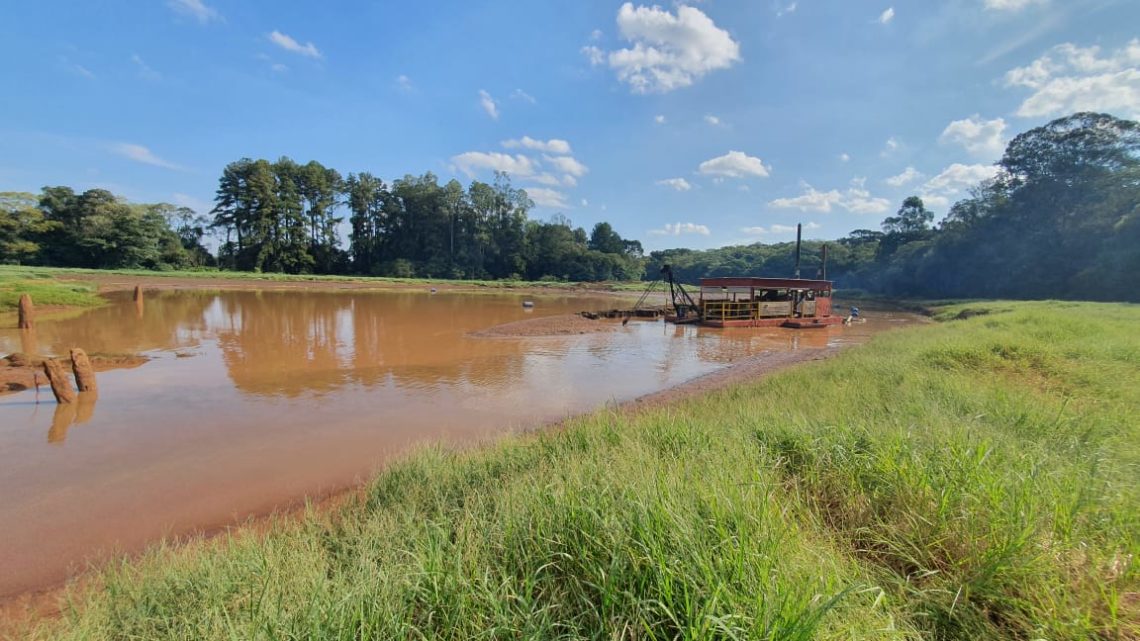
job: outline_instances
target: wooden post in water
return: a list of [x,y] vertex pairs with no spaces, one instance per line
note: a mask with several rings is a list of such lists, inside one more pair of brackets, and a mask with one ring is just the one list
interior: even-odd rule
[[26,294],[22,294],[19,299],[18,306],[18,329],[32,329],[34,326],[34,306],[30,295]]
[[79,348],[74,348],[70,350],[70,354],[72,361],[72,366],[77,388],[79,392],[97,392],[97,386],[95,374],[89,358],[83,349]]
[[143,291],[141,285],[136,285],[134,289],[133,296],[134,303],[135,303],[137,315],[140,319],[143,315],[144,309],[144,304]]
[[43,368],[45,373],[51,386],[52,391],[58,403],[70,403],[76,401],[76,393],[72,386],[69,378],[64,371],[62,366],[57,359],[44,359]]

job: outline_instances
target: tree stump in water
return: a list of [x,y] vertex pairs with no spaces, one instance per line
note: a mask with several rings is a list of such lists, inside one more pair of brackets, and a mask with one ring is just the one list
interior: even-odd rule
[[95,374],[90,361],[85,351],[79,348],[74,348],[70,350],[71,361],[77,389],[81,392],[97,392],[97,386]]
[[75,401],[76,397],[76,393],[72,386],[69,378],[64,371],[62,366],[57,359],[45,359],[43,363],[43,368],[51,387],[53,393],[58,403],[71,403]]
[[18,329],[32,329],[34,325],[34,306],[30,295],[26,294],[22,294],[19,299],[18,306]]
[[140,285],[135,285],[133,293],[133,300],[136,302],[141,302],[143,299],[143,291]]

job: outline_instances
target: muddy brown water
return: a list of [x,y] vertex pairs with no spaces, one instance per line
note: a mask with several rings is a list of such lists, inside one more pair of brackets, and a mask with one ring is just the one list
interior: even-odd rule
[[[35,347],[44,354],[65,354],[73,346],[91,353],[140,353],[151,359],[139,367],[101,372],[98,399],[67,408],[56,405],[46,387],[0,397],[0,598],[53,585],[109,554],[135,551],[158,539],[212,529],[362,481],[393,456],[425,441],[463,442],[534,425],[665,389],[760,353],[861,341],[876,331],[913,317],[886,314],[854,328],[720,330],[637,321],[609,332],[555,337],[477,338],[470,334],[496,325],[535,317],[614,307],[614,298],[415,292],[177,291],[152,294],[138,307],[128,293],[110,294],[110,305],[64,319],[40,321],[33,337],[14,329],[0,329],[0,355]],[[537,302],[533,311],[522,308],[523,299]]]

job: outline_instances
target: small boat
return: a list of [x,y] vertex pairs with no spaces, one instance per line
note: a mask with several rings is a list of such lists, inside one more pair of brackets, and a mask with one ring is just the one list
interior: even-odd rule
[[525,308],[529,309],[534,307],[534,302],[532,301],[527,300],[522,302],[522,306]]

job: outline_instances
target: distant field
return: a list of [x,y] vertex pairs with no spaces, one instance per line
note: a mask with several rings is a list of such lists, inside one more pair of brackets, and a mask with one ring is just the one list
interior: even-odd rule
[[555,281],[491,280],[465,280],[319,275],[297,275],[214,270],[186,271],[132,270],[128,269],[110,270],[67,268],[0,266],[0,283],[9,273],[38,278],[67,278],[71,276],[132,276],[179,279],[224,279],[275,282],[349,282],[375,283],[379,287],[387,285],[444,285],[452,287],[489,288],[542,288],[571,290],[586,288],[617,291],[640,291],[649,284],[641,281],[625,282],[583,283]]
[[1131,639],[1140,635],[1140,354],[1140,306],[1105,304],[995,302],[940,308],[942,323],[884,334],[839,356],[672,406],[633,413],[602,411],[553,430],[462,453],[428,449],[393,466],[371,483],[364,498],[340,509],[192,545],[159,550],[107,572],[92,592],[74,594],[60,620],[44,623],[33,635],[45,639],[429,638],[1072,639]]
[[103,302],[96,294],[96,288],[89,283],[63,282],[55,279],[50,272],[34,268],[0,266],[0,313],[16,311],[20,295],[26,293],[31,295],[35,305],[66,306],[82,307],[99,305]]

